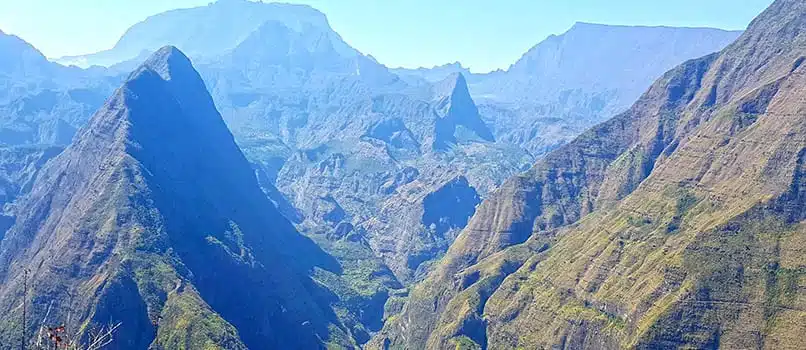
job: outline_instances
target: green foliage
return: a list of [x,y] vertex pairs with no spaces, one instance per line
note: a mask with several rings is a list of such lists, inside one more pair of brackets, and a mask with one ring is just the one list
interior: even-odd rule
[[483,348],[474,341],[466,336],[458,336],[460,337],[453,338],[450,342],[454,344],[456,350],[480,350]]
[[157,336],[155,343],[166,349],[189,350],[201,349],[206,350],[220,349],[225,350],[245,350],[246,346],[240,341],[237,331],[234,327],[209,308],[193,289],[188,288],[181,292],[172,292],[162,312]]

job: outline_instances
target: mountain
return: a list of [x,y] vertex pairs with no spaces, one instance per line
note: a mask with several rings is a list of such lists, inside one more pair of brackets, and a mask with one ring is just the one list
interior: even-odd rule
[[456,73],[449,76],[434,86],[437,110],[441,112],[441,117],[437,122],[433,148],[438,149],[445,149],[456,143],[464,137],[474,138],[488,142],[495,142],[494,136],[482,119],[476,106],[469,92],[465,78],[461,73]]
[[[29,320],[43,320],[47,324],[65,324],[69,332],[86,333],[99,323],[122,322],[111,348],[264,348],[323,348],[327,345],[353,346],[352,329],[342,323],[332,307],[333,295],[311,277],[319,269],[337,275],[343,271],[339,263],[294,229],[261,190],[250,164],[239,150],[190,60],[173,46],[159,49],[118,88],[65,150],[45,166],[20,204],[19,216],[0,242],[0,305],[3,315],[15,315],[22,298],[23,271],[28,273]],[[0,327],[3,345],[19,340],[20,324],[17,318],[5,318]],[[31,335],[40,326],[32,322],[25,325]]]
[[602,112],[611,113],[626,109],[658,77],[668,70],[688,59],[709,54],[722,48],[737,38],[742,32],[705,28],[624,26],[578,23],[561,35],[553,35],[533,47],[504,72],[492,72],[487,80],[471,89],[476,97],[509,102],[521,100],[534,103],[560,102],[579,94],[606,97],[610,94],[615,94],[613,101],[605,101]]
[[450,64],[429,69],[405,70],[392,70],[413,86],[437,82],[454,73],[461,72],[467,80],[471,94],[488,122],[494,129],[495,138],[517,145],[535,156],[540,156],[560,145],[565,144],[593,125],[627,109],[660,75],[684,61],[720,50],[738,37],[742,32],[705,28],[692,28],[625,26],[577,23],[565,33],[551,36],[533,47],[507,69],[483,74],[471,74],[459,64]]
[[[86,70],[54,64],[32,82],[23,74],[7,80],[19,88],[0,107],[0,182],[5,208],[0,224],[6,235],[0,257],[14,266],[0,275],[0,305],[6,309],[19,304],[19,269],[30,266],[36,291],[34,316],[41,318],[47,300],[62,300],[50,318],[57,322],[74,316],[97,323],[119,318],[114,305],[131,305],[118,347],[159,346],[170,348],[183,339],[226,347],[360,347],[404,306],[410,286],[426,278],[422,286],[434,281],[432,270],[455,257],[456,246],[473,245],[457,234],[491,209],[479,201],[511,187],[506,180],[552,150],[566,144],[606,114],[614,97],[632,88],[632,82],[616,82],[612,91],[570,92],[558,97],[501,99],[477,93],[481,87],[503,92],[510,82],[528,91],[541,81],[522,77],[542,74],[537,66],[478,75],[456,65],[412,72],[391,69],[352,48],[330,28],[323,14],[306,6],[222,0],[204,7],[171,11],[150,18],[130,29],[113,49],[76,60],[107,65]],[[643,67],[667,62],[623,43],[634,32],[656,32],[651,28],[635,28],[614,34],[600,47],[590,44],[590,35],[570,35],[565,48],[580,40],[596,51],[571,50],[583,62],[613,50],[634,52],[633,65]],[[710,30],[691,30],[684,38],[666,37],[657,44],[721,48]],[[618,79],[625,66],[590,65],[599,71],[589,73]],[[523,239],[503,234],[498,245],[476,242],[495,252]],[[173,48],[154,52],[167,44],[178,45],[193,58],[199,73]],[[558,76],[581,76],[561,63],[578,59],[560,55]],[[145,89],[142,82],[151,72],[161,77]],[[250,292],[221,291],[225,284]],[[15,320],[0,329],[15,332]],[[419,287],[412,289],[412,301],[421,294]],[[393,335],[394,321],[382,333]],[[642,90],[657,76],[646,76]],[[561,225],[553,215],[545,222]],[[221,128],[221,117],[233,134]],[[557,91],[574,84],[556,84]],[[87,126],[91,112],[101,108]],[[232,137],[244,154],[232,147]],[[413,314],[416,303],[404,307]],[[563,204],[558,211],[576,209]],[[135,75],[117,73],[134,69]]]
[[378,62],[350,47],[329,26],[321,27],[304,25],[297,29],[292,28],[279,21],[267,21],[260,26],[232,50],[213,61],[201,65],[201,70],[215,97],[225,108],[230,106],[241,107],[251,104],[263,93],[280,94],[291,94],[297,91],[318,92],[323,89],[334,88],[333,84],[343,84],[342,80],[351,79],[361,83],[368,88],[382,88],[388,85],[397,86],[399,79]]
[[423,68],[423,67],[414,69],[402,68],[395,68],[390,70],[394,73],[403,78],[417,79],[421,79],[431,83],[435,83],[444,79],[453,74],[459,73],[466,77],[472,76],[472,73],[459,62],[452,63],[436,66],[429,68]]
[[16,36],[5,34],[0,30],[0,100],[0,145],[16,145],[23,144],[54,143],[64,145],[72,138],[73,128],[81,127],[92,112],[86,109],[97,109],[103,101],[103,97],[99,97],[100,91],[106,92],[109,82],[115,80],[104,72],[94,71],[85,71],[75,68],[68,68],[48,61],[41,53],[28,43]]
[[528,172],[510,179],[480,205],[472,219],[427,278],[413,288],[400,314],[388,315],[387,324],[370,348],[631,348],[803,348],[804,317],[803,282],[806,263],[801,255],[806,237],[806,185],[803,174],[806,169],[806,106],[803,102],[806,48],[806,3],[794,0],[777,0],[751,24],[747,31],[723,51],[684,63],[659,78],[629,110],[592,129],[539,161]]
[[[46,161],[60,152],[72,139],[74,134],[103,103],[117,77],[107,76],[105,72],[96,70],[88,71],[65,67],[50,62],[35,48],[20,38],[0,32],[0,99],[0,179],[0,205],[11,203],[30,188],[29,183]],[[13,208],[4,207],[2,215],[14,217]]]
[[[109,66],[145,56],[165,45],[173,45],[179,47],[196,60],[212,59],[235,47],[265,22],[270,21],[278,21],[291,28],[299,29],[305,26],[328,27],[327,20],[322,13],[308,6],[277,3],[254,2],[246,0],[218,0],[206,6],[168,11],[151,17],[131,27],[111,49],[88,55],[58,58],[57,62],[87,67],[94,65]],[[347,50],[346,46],[337,48]]]
[[[442,217],[443,210],[437,205],[425,206],[413,197],[433,195],[438,198],[446,182],[464,174],[462,186],[468,192],[457,196],[472,199],[479,193],[487,193],[498,184],[495,179],[504,179],[530,160],[524,153],[496,144],[487,126],[481,119],[462,76],[457,76],[444,83],[444,89],[436,89],[427,101],[393,93],[339,94],[327,90],[329,97],[313,93],[305,106],[286,104],[274,96],[268,108],[261,108],[275,124],[255,123],[251,133],[244,136],[242,146],[249,155],[269,173],[276,168],[276,186],[301,213],[300,229],[304,232],[318,232],[336,239],[363,239],[402,281],[409,282],[422,262],[429,261],[441,254],[453,238],[444,228],[428,234],[430,222],[423,224],[420,216]],[[393,213],[384,212],[387,207],[417,213],[405,217],[414,220],[405,224],[407,231],[406,235],[396,235],[385,229],[394,222],[404,225]],[[424,245],[434,247],[422,250],[418,248],[387,250],[388,245],[407,245],[406,237],[420,236]],[[336,108],[326,101],[334,96],[345,96],[343,102]],[[467,222],[457,219],[450,228],[461,228]],[[472,213],[476,208],[473,202],[462,207]],[[270,139],[264,135],[272,135],[272,142],[251,141],[259,138]],[[409,258],[418,263],[399,264]],[[411,186],[416,186],[417,195],[410,194]],[[347,87],[361,86],[360,81]],[[326,102],[321,108],[315,104]]]
[[16,36],[7,34],[0,30],[0,62],[0,77],[4,80],[13,77],[21,77],[35,75],[40,75],[49,73],[50,65],[47,59],[41,53],[28,43]]

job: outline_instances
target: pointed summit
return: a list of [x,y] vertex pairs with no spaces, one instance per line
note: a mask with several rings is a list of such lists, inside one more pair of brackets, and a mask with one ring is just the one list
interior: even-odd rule
[[462,99],[465,95],[469,97],[470,95],[464,75],[460,72],[453,72],[441,81],[436,83],[434,87],[435,95],[437,99],[450,96],[452,99],[454,95],[460,96],[458,97]]
[[142,65],[142,66],[152,70],[160,75],[166,81],[172,80],[173,75],[178,74],[186,77],[191,71],[195,72],[195,71],[189,58],[177,48],[173,46],[165,46],[154,52]]
[[[117,334],[113,348],[177,348],[181,345],[196,349],[212,344],[224,348],[320,348],[322,339],[347,333],[330,322],[311,288],[315,285],[307,274],[314,266],[334,270],[332,259],[299,234],[263,194],[247,160],[236,145],[199,76],[186,56],[172,46],[158,50],[129,77],[76,137],[73,143],[43,169],[26,200],[21,203],[20,216],[0,243],[0,314],[9,314],[21,303],[22,271],[30,271],[31,315],[39,320],[49,312],[49,320],[58,324],[66,322],[70,332],[80,332],[82,325],[121,322],[126,325]],[[16,326],[0,319],[0,343],[8,344],[19,335]]]
[[481,118],[477,107],[471,96],[463,74],[457,72],[450,75],[434,86],[435,107],[440,116],[436,124],[435,137],[433,150],[446,150],[454,143],[466,141],[479,141],[494,142],[494,136]]

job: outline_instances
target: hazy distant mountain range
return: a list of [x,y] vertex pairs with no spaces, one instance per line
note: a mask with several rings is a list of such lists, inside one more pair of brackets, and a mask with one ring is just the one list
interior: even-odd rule
[[[222,0],[203,7],[170,11],[135,24],[110,51],[56,60],[90,69],[50,62],[23,39],[0,33],[0,198],[5,206],[0,221],[0,315],[12,314],[21,301],[22,271],[31,270],[32,315],[80,326],[118,319],[126,324],[112,348],[314,348],[331,347],[425,348],[600,347],[709,346],[720,342],[747,348],[742,326],[781,346],[798,343],[780,334],[794,334],[800,312],[796,294],[801,268],[795,254],[802,229],[802,162],[804,126],[798,103],[804,6],[795,0],[779,0],[744,33],[704,28],[632,27],[579,23],[565,33],[540,42],[506,70],[474,75],[457,63],[426,69],[392,69],[352,47],[328,25],[325,15],[309,6]],[[11,318],[0,324],[0,344],[16,338],[21,324]],[[767,224],[776,229],[761,238],[758,231]],[[751,256],[746,266],[737,256]]]

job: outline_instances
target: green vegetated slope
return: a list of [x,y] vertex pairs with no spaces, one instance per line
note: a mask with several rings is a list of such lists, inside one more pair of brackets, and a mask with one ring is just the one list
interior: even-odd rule
[[402,312],[388,318],[385,328],[370,344],[378,348],[604,348],[803,348],[806,344],[800,335],[806,330],[806,260],[803,253],[806,247],[806,65],[806,3],[794,0],[778,0],[752,23],[747,32],[722,52],[687,62],[661,77],[630,110],[592,129],[568,145],[547,156],[526,173],[511,179],[481,204],[473,218],[428,278],[414,287]]

